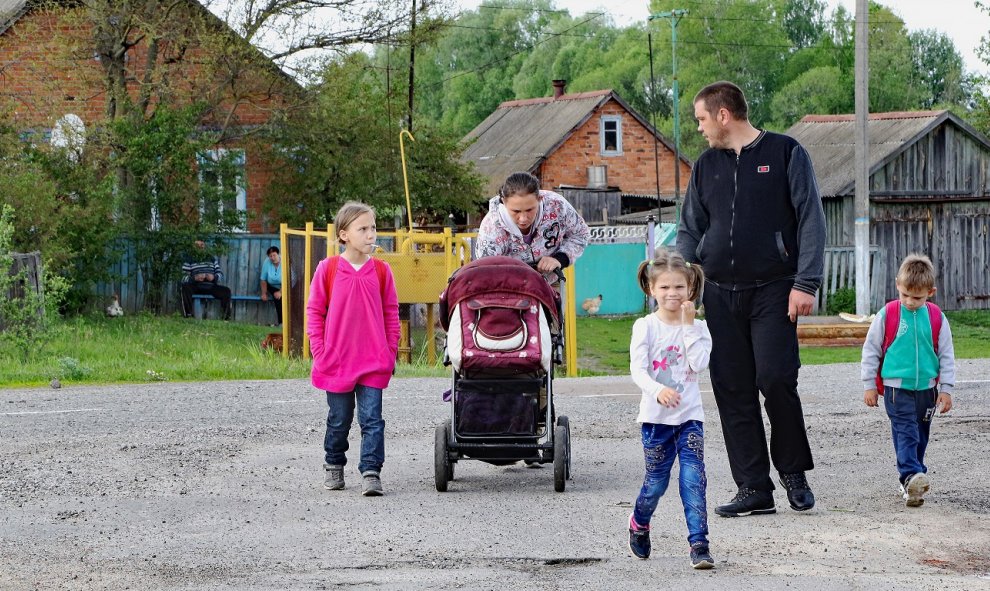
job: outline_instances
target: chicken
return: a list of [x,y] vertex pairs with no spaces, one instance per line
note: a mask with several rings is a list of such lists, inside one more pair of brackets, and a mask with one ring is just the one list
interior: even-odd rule
[[584,300],[581,307],[586,312],[590,315],[594,315],[598,313],[603,297],[600,293],[597,297],[593,298],[588,298]]
[[106,308],[106,312],[107,316],[112,317],[119,317],[124,315],[124,311],[119,302],[119,298],[117,294],[114,294],[113,298],[113,302]]

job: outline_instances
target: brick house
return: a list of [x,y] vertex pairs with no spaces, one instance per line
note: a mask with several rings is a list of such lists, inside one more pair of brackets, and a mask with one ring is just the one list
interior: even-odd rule
[[[134,42],[126,51],[124,78],[128,97],[136,102],[146,98],[152,110],[164,95],[175,106],[206,99],[214,106],[201,123],[204,129],[222,130],[224,139],[217,151],[232,151],[236,162],[243,167],[235,201],[225,205],[250,214],[245,232],[274,231],[278,225],[263,218],[261,208],[263,195],[272,177],[261,131],[271,118],[299,97],[302,87],[197,1],[189,0],[172,7],[166,32],[150,57],[145,32],[135,29],[127,39]],[[66,135],[80,137],[107,119],[110,96],[107,90],[108,75],[93,42],[94,26],[80,3],[42,3],[29,0],[0,0],[0,107],[11,123],[34,141],[66,142]]]
[[[500,183],[513,171],[528,171],[539,178],[543,187],[561,192],[580,209],[578,201],[594,197],[594,193],[612,194],[616,199],[608,206],[609,216],[656,207],[658,203],[672,206],[675,189],[675,146],[611,89],[571,94],[565,93],[565,80],[554,83],[554,96],[505,102],[463,138],[470,143],[461,160],[474,163],[477,171],[487,178],[486,195],[496,195]],[[681,192],[685,191],[692,163],[681,154],[679,161]],[[582,211],[589,222],[597,219]],[[659,196],[657,173],[659,160]]]

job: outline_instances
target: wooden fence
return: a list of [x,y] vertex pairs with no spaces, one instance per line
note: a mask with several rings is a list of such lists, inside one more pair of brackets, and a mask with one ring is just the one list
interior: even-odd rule
[[[855,247],[826,247],[824,263],[824,279],[822,287],[818,292],[814,314],[825,314],[827,309],[829,297],[839,289],[856,287]],[[870,267],[870,282],[871,286],[870,309],[874,312],[884,304],[886,291],[884,283],[887,279],[885,269],[885,257],[883,251],[875,247],[871,247],[869,255]]]

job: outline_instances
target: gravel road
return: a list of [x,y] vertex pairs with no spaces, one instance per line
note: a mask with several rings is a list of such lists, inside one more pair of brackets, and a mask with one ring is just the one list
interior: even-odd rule
[[356,473],[357,427],[352,432],[346,490],[330,492],[321,487],[325,399],[304,380],[130,385],[0,391],[0,589],[643,589],[647,588],[881,590],[893,589],[990,590],[990,368],[990,359],[959,361],[956,409],[935,423],[928,459],[934,489],[921,509],[907,509],[899,498],[889,428],[883,410],[864,407],[855,363],[803,368],[801,387],[817,467],[808,477],[819,499],[815,510],[801,515],[788,510],[781,490],[777,490],[778,514],[725,520],[710,511],[734,494],[714,403],[706,390],[710,530],[716,569],[702,573],[689,568],[684,521],[675,485],[661,501],[654,523],[652,559],[640,562],[628,554],[626,521],[642,478],[642,459],[635,419],[639,394],[627,378],[557,379],[557,413],[570,416],[573,445],[572,478],[565,493],[553,493],[553,468],[499,467],[472,461],[459,462],[448,493],[436,493],[433,481],[433,430],[449,411],[439,398],[449,379],[396,379],[386,395],[386,497],[362,498]]

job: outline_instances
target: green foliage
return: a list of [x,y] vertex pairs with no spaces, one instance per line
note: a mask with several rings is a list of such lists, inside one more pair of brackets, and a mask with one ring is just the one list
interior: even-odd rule
[[7,350],[24,361],[41,352],[54,333],[54,323],[58,317],[58,309],[69,285],[60,277],[43,271],[38,275],[39,289],[35,290],[26,269],[13,270],[14,262],[12,248],[14,228],[14,209],[5,203],[0,210],[0,327]]
[[836,290],[830,293],[827,298],[826,313],[829,315],[836,315],[842,312],[851,313],[855,313],[856,309],[856,290],[852,287],[844,287]]
[[[275,147],[271,156],[276,173],[265,200],[266,214],[273,218],[296,226],[309,221],[327,224],[341,204],[349,200],[363,201],[384,210],[406,205],[399,141],[400,128],[396,123],[405,111],[398,87],[390,89],[371,67],[363,54],[352,54],[323,68],[321,82],[312,90],[313,96],[308,109],[295,115],[275,131]],[[457,160],[463,148],[458,137],[443,133],[428,123],[414,126],[414,141],[403,138],[411,202],[414,209],[444,212],[472,209],[480,194],[480,179]]]
[[160,309],[165,297],[165,286],[180,276],[182,257],[192,252],[194,240],[211,238],[214,251],[223,244],[222,238],[246,224],[243,215],[236,207],[237,189],[245,184],[237,164],[238,152],[216,152],[216,137],[197,131],[204,107],[199,105],[176,109],[160,104],[149,121],[130,117],[114,120],[109,127],[114,150],[108,163],[116,172],[117,228],[134,246],[136,264],[142,275],[147,292],[146,307],[153,310]]

